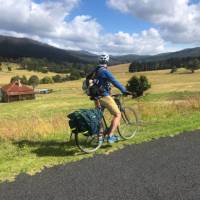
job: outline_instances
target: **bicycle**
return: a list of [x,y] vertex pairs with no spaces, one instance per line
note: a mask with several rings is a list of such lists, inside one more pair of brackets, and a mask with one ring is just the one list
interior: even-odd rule
[[[138,130],[139,124],[139,119],[137,113],[133,108],[124,106],[122,102],[123,95],[121,94],[115,94],[117,95],[112,95],[112,96],[117,104],[121,112],[121,120],[120,125],[117,129],[117,131],[119,135],[123,140],[127,140],[133,138],[136,134]],[[96,151],[101,147],[103,143],[99,141],[105,141],[107,136],[106,131],[109,129],[107,124],[107,120],[109,120],[109,116],[107,112],[106,114],[105,108],[101,107],[101,112],[103,112],[103,117],[101,123],[100,133],[96,134],[88,134],[88,132],[76,133],[75,136],[75,142],[79,149],[84,152],[87,153],[92,153]],[[103,134],[102,132],[103,129]]]

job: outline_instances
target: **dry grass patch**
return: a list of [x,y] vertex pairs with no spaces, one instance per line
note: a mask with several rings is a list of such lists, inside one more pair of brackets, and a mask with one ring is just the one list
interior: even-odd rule
[[26,118],[18,118],[2,119],[0,122],[0,140],[12,140],[27,139],[31,140],[40,138],[41,137],[46,137],[50,135],[52,136],[55,134],[62,133],[66,132],[67,134],[69,131],[66,116],[62,114],[57,114],[53,115],[48,118],[42,118],[38,115],[36,113]]
[[140,117],[143,119],[150,122],[153,121],[158,121],[161,119],[173,117],[175,115],[183,115],[188,114],[194,112],[200,111],[200,98],[199,96],[197,97],[189,97],[183,100],[176,100],[159,102],[138,102],[138,109],[142,116]]

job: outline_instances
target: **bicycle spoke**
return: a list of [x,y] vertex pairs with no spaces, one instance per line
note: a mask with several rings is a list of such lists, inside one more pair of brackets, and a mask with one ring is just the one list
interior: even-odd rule
[[96,133],[96,135],[93,135],[85,136],[85,134],[79,133],[80,134],[76,134],[75,137],[76,143],[79,148],[84,152],[86,153],[90,153],[95,152],[99,147],[100,149],[101,144],[99,142],[99,137]]

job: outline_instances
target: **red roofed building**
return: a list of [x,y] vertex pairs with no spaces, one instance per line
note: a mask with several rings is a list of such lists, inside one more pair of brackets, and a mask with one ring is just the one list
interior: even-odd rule
[[33,89],[21,84],[20,81],[16,81],[14,82],[4,86],[0,89],[0,95],[2,99],[3,102],[10,102],[15,101],[28,100],[35,99],[35,94]]

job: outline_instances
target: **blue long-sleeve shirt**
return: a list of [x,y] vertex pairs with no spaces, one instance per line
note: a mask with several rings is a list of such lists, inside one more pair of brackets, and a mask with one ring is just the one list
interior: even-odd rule
[[98,66],[96,70],[97,70],[96,77],[98,81],[98,85],[102,90],[102,96],[109,96],[110,94],[111,87],[110,84],[111,83],[123,93],[127,91],[126,90],[124,86],[118,81],[116,79],[109,70],[102,66]]

